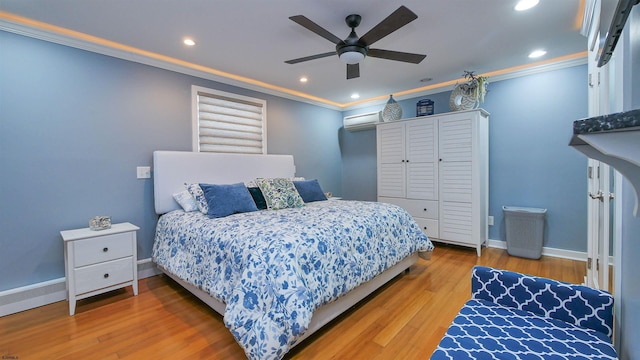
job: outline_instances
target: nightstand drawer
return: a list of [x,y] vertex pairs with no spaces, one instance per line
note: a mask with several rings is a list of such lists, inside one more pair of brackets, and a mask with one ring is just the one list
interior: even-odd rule
[[133,237],[132,233],[120,233],[109,235],[99,236],[94,238],[75,241],[73,244],[74,248],[74,264],[76,268],[83,266],[130,256],[133,256]]
[[133,265],[131,257],[128,257],[99,264],[82,267],[74,270],[76,282],[75,289],[76,294],[80,294],[122,283],[133,280]]

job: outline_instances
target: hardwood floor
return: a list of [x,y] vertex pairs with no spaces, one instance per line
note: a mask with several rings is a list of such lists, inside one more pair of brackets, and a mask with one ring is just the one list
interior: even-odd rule
[[[99,296],[79,301],[75,317],[68,316],[68,303],[64,301],[0,318],[0,355],[4,359],[167,359],[245,359],[244,353],[225,326],[220,316],[166,276],[162,275],[140,280],[139,285],[140,295],[134,298],[130,288],[118,290]],[[482,257],[478,258],[474,249],[437,244],[431,261],[419,260],[408,273],[401,275],[295,348],[287,355],[287,359],[424,359],[429,357],[462,305],[470,296],[470,273],[473,265],[482,265],[512,270],[574,283],[581,283],[585,274],[585,262],[546,257],[536,260],[511,257],[504,250],[488,248],[483,250]]]

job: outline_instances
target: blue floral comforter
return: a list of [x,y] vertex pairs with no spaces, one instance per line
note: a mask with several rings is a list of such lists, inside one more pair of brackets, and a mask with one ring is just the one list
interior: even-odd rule
[[318,201],[297,209],[269,210],[231,215],[225,218],[211,219],[197,211],[186,213],[180,209],[164,215],[158,221],[153,251],[153,260],[166,269],[210,294],[226,304],[224,322],[250,359],[278,359],[283,357],[297,338],[304,333],[316,308],[337,298],[380,273],[414,252],[432,251],[434,247],[409,214],[397,206],[382,203],[349,201]]

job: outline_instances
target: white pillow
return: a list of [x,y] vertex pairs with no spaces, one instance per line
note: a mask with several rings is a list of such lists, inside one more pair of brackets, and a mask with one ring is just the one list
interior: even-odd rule
[[208,214],[209,209],[208,204],[204,195],[204,193],[198,183],[188,184],[186,186],[188,191],[191,195],[195,201],[199,210],[204,214]]
[[188,190],[184,190],[180,192],[173,194],[173,198],[178,202],[185,212],[189,212],[199,210],[198,206],[195,200],[191,195]]

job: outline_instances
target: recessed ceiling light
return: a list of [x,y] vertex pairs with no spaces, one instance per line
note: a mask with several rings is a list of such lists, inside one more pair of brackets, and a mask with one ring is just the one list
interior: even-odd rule
[[539,0],[520,0],[516,5],[514,8],[517,11],[522,11],[530,9],[537,5],[539,2]]
[[189,38],[187,38],[183,40],[183,43],[188,46],[193,46],[195,45],[195,41]]
[[356,93],[355,93],[351,95],[351,99],[356,99],[360,98],[360,95]]
[[531,52],[528,57],[531,58],[536,58],[544,56],[547,52],[544,50],[536,50],[532,52]]
[[303,76],[304,77],[302,77],[298,80],[302,83],[306,83],[308,80],[308,78]]

